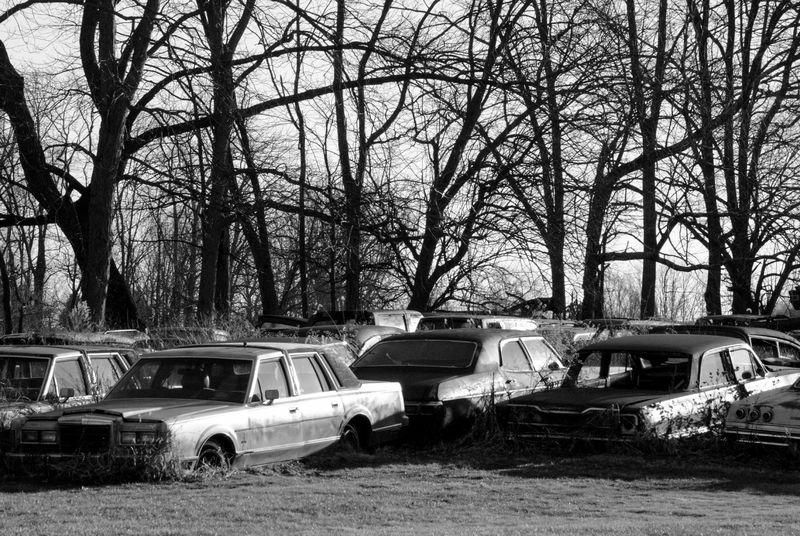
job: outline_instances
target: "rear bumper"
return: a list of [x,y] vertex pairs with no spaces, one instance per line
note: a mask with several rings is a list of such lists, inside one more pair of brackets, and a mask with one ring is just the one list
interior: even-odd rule
[[753,444],[759,444],[775,446],[788,447],[800,442],[800,429],[790,428],[779,426],[759,425],[758,427],[748,426],[727,426],[725,429],[725,435],[727,439],[740,443]]

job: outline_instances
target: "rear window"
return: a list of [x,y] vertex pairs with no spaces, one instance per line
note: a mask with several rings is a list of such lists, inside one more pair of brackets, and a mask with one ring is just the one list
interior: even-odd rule
[[396,366],[455,368],[461,369],[471,367],[477,348],[477,343],[470,341],[431,340],[398,340],[380,342],[367,351],[354,365],[353,367]]

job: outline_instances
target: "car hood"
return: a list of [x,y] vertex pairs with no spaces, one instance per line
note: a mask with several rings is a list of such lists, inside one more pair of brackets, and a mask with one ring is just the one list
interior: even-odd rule
[[0,404],[0,430],[9,428],[14,420],[23,417],[46,412],[51,410],[55,407],[51,404],[46,402],[11,402],[5,401]]
[[563,388],[535,393],[518,398],[513,401],[513,405],[535,406],[545,410],[555,410],[578,411],[591,407],[611,407],[615,405],[621,408],[636,408],[679,396],[684,393],[667,393],[650,391],[597,388]]
[[97,415],[107,415],[131,421],[163,421],[168,422],[208,416],[231,411],[241,406],[240,404],[200,400],[174,399],[115,399],[102,401],[94,404],[67,409],[47,415],[53,417],[61,417],[66,420],[71,416],[77,416],[90,414]]
[[445,381],[465,376],[471,372],[456,373],[452,370],[430,369],[424,369],[405,367],[365,367],[353,369],[358,379],[367,380],[378,380],[399,382],[402,387],[403,396],[406,401],[413,401],[435,399],[435,396],[430,396],[432,389]]

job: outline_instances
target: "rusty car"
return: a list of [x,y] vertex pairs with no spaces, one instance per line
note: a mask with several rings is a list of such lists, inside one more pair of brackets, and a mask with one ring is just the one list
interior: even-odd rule
[[742,398],[791,384],[800,376],[800,372],[789,369],[769,372],[748,344],[739,339],[709,335],[647,334],[608,339],[583,347],[567,373],[561,388],[543,393],[536,393],[497,405],[498,420],[516,437],[593,440],[632,440],[652,437],[665,439],[684,437],[719,429],[729,404]]
[[155,445],[164,445],[172,459],[187,467],[216,466],[224,468],[250,466],[304,457],[340,441],[353,449],[366,448],[398,436],[406,423],[400,387],[398,383],[361,381],[324,346],[295,343],[266,343],[249,342],[211,344],[179,348],[144,355],[101,402],[30,417],[14,426],[14,445],[4,458],[11,468],[109,457],[127,461]]
[[733,443],[755,444],[782,447],[788,447],[796,455],[800,454],[800,379],[791,385],[749,397],[732,404],[727,414],[724,425],[724,432],[727,439]]
[[469,429],[484,409],[500,401],[511,399],[560,384],[566,369],[557,353],[544,338],[533,332],[472,328],[453,330],[431,330],[390,336],[378,342],[360,356],[351,366],[357,377],[367,380],[381,380],[398,381],[402,386],[406,412],[409,416],[411,432],[418,437],[437,438],[441,435],[458,435]]
[[0,346],[0,450],[6,450],[10,441],[9,431],[13,422],[23,416],[47,412],[59,407],[66,407],[87,404],[99,399],[119,380],[128,368],[128,362],[120,353],[105,347],[57,346]]

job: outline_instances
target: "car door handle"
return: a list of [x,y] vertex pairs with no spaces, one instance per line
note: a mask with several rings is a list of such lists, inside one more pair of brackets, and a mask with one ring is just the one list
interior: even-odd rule
[[333,402],[332,401],[331,406],[335,408],[339,406],[339,404],[335,402]]
[[515,384],[517,383],[515,379],[509,379],[504,383],[509,384]]
[[289,412],[292,413],[294,413],[298,411],[298,407],[292,407],[294,408],[289,408]]

